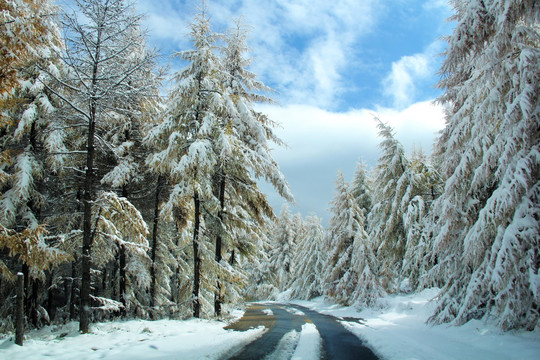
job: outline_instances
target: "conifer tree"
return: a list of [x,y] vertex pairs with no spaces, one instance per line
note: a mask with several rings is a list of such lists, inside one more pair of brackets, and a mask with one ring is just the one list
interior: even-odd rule
[[[253,106],[257,103],[271,103],[272,99],[267,96],[272,90],[259,81],[256,75],[248,70],[251,60],[245,57],[247,52],[247,31],[239,19],[234,29],[224,36],[225,45],[222,49],[223,57],[223,89],[225,97],[229,103],[226,112],[222,114],[221,126],[227,130],[230,152],[221,152],[218,162],[219,166],[216,176],[216,197],[219,202],[216,242],[216,261],[220,270],[224,268],[220,265],[222,248],[226,245],[234,252],[234,246],[230,239],[240,238],[235,233],[239,230],[243,233],[247,228],[250,234],[241,238],[247,239],[251,238],[254,245],[261,232],[267,218],[273,218],[273,212],[265,197],[256,185],[256,178],[263,178],[275,187],[276,191],[288,200],[292,200],[292,196],[278,165],[272,157],[270,150],[271,142],[282,146],[282,142],[274,133],[275,124],[263,114],[254,110]],[[216,294],[215,311],[218,316],[223,299],[218,290]],[[240,210],[235,212],[225,212],[224,208],[231,208],[235,206]],[[248,246],[255,252],[257,246]],[[229,283],[227,287],[235,287],[235,284]],[[222,287],[218,279],[218,288]],[[237,217],[233,214],[244,214]],[[233,193],[237,196],[229,196]]]
[[436,144],[436,155],[441,165],[441,174],[446,181],[443,193],[434,203],[430,231],[434,237],[431,246],[434,267],[430,273],[431,278],[445,283],[435,314],[431,319],[434,323],[449,322],[460,324],[474,318],[487,318],[493,316],[503,329],[519,328],[538,329],[540,296],[539,282],[540,212],[539,152],[539,81],[540,37],[538,27],[540,9],[537,1],[493,0],[479,0],[467,1],[453,0],[457,25],[448,40],[446,58],[440,71],[443,76],[439,86],[445,91],[438,101],[448,106],[447,124]]
[[73,127],[79,130],[76,134],[81,145],[85,143],[84,150],[77,150],[84,158],[84,175],[82,201],[83,205],[82,248],[80,328],[81,332],[88,332],[90,309],[91,266],[92,246],[95,231],[92,222],[95,213],[93,205],[97,197],[97,186],[106,172],[97,165],[108,155],[114,146],[105,139],[108,124],[117,124],[128,119],[135,109],[141,109],[140,100],[144,93],[153,96],[152,88],[139,77],[141,71],[153,58],[150,53],[145,53],[140,56],[133,56],[140,47],[140,42],[132,34],[137,32],[141,17],[135,14],[132,4],[124,0],[86,0],[77,2],[79,14],[68,14],[63,18],[66,31],[67,52],[62,57],[69,70],[64,78],[53,75],[65,91],[54,93],[62,98],[72,110],[73,114],[70,118]]
[[366,165],[364,162],[358,162],[357,165],[355,174],[351,184],[353,195],[357,200],[358,205],[363,211],[363,213],[366,218],[371,210],[372,204],[372,192],[371,187],[369,183],[369,178]]
[[440,194],[442,190],[442,185],[440,176],[421,149],[415,149],[410,157],[409,166],[415,185],[415,195],[408,204],[403,216],[403,222],[406,235],[406,241],[405,252],[401,272],[401,277],[408,282],[403,286],[409,290],[413,290],[419,287],[438,285],[439,284],[427,284],[424,280],[426,274],[433,265],[428,254],[428,249],[432,236],[425,229],[429,217],[429,213],[433,202]]
[[379,145],[382,151],[375,170],[373,197],[373,206],[368,219],[370,237],[377,257],[381,263],[381,275],[386,288],[392,292],[395,285],[395,276],[400,273],[403,257],[405,253],[406,240],[405,229],[403,223],[403,215],[410,201],[414,197],[413,178],[409,168],[409,162],[405,155],[403,147],[395,137],[392,128],[380,120],[376,119],[382,141]]
[[[350,185],[345,182],[343,174],[338,172],[336,183],[336,192],[331,204],[332,217],[327,231],[326,250],[329,254],[328,261],[325,267],[325,291],[328,296],[343,304],[351,304],[355,301],[370,304],[381,295],[381,289],[378,283],[375,261],[372,251],[368,243],[368,238],[365,228],[365,218],[363,212],[354,196]],[[368,289],[373,292],[366,297],[362,287]]]
[[180,56],[190,64],[185,69],[175,75],[176,86],[169,95],[163,122],[153,129],[147,137],[148,142],[159,150],[149,158],[148,163],[155,171],[167,177],[172,185],[172,190],[164,210],[170,215],[174,214],[175,209],[184,208],[192,200],[193,222],[193,317],[200,317],[201,300],[200,295],[201,267],[201,255],[199,251],[208,248],[207,244],[202,244],[201,229],[203,223],[201,201],[208,210],[216,207],[212,180],[220,152],[231,151],[228,147],[229,140],[224,128],[219,126],[219,115],[225,112],[221,79],[218,75],[221,71],[220,61],[215,54],[216,35],[211,31],[209,19],[203,8],[191,25],[191,37],[194,49],[181,52]]
[[[0,21],[0,137],[0,247],[10,249],[9,261],[0,260],[0,276],[12,281],[16,272],[22,270],[25,276],[26,311],[33,325],[37,325],[38,312],[38,297],[42,291],[41,285],[45,279],[44,270],[67,260],[69,255],[52,246],[52,242],[58,242],[57,234],[49,232],[47,225],[48,220],[54,212],[53,206],[55,194],[45,186],[45,178],[48,184],[57,183],[63,162],[65,150],[63,124],[59,116],[61,104],[45,86],[51,82],[50,76],[42,69],[50,69],[58,72],[61,67],[57,54],[63,49],[60,31],[55,14],[56,8],[48,1],[19,1],[0,3],[1,16]],[[22,265],[15,261],[16,254]]]
[[292,292],[291,297],[308,300],[323,294],[324,267],[326,263],[326,253],[324,247],[325,233],[319,217],[313,216],[308,216],[305,221],[305,229],[299,233],[298,247],[293,260],[296,268],[296,274],[293,279],[291,286]]
[[282,209],[275,223],[271,233],[272,249],[270,253],[270,265],[276,277],[276,287],[281,291],[285,290],[291,278],[291,272],[293,265],[293,260],[296,234],[293,225],[292,216],[286,203],[282,208]]

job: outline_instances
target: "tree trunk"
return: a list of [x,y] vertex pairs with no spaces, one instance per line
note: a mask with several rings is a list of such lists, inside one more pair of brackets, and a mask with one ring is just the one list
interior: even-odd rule
[[150,270],[151,279],[150,290],[150,306],[153,307],[156,305],[156,255],[158,244],[158,233],[159,211],[159,204],[160,194],[163,183],[163,177],[158,175],[156,190],[155,194],[154,215],[153,228],[152,237],[151,260],[152,262]]
[[34,327],[38,327],[38,313],[39,315],[38,306],[38,298],[40,281],[36,279],[32,279],[31,282],[31,286],[32,290],[30,296],[29,294],[30,314],[30,320],[32,324]]
[[17,291],[16,314],[16,332],[15,343],[21,346],[23,345],[24,327],[24,304],[25,300],[24,291],[24,280],[25,276],[20,271],[17,275]]
[[198,249],[199,241],[200,214],[200,203],[199,196],[197,192],[195,192],[194,197],[194,222],[193,245],[194,269],[193,301],[193,316],[199,319],[200,315],[200,301],[199,297],[200,277],[200,263],[201,261]]
[[72,268],[70,292],[70,303],[69,308],[70,316],[70,320],[74,320],[76,317],[76,312],[77,292],[78,287],[77,284],[77,276],[78,278],[77,269],[78,265],[77,262],[77,258],[75,258],[72,264]]
[[22,266],[22,271],[24,282],[23,281],[24,291],[24,297],[23,302],[24,300],[24,307],[25,315],[29,320],[31,315],[30,312],[30,296],[29,298],[30,290],[30,278],[29,269],[28,265],[23,263]]
[[119,266],[118,265],[120,261],[120,254],[118,253],[115,257],[115,258],[113,262],[113,268],[111,276],[112,290],[112,299],[117,301],[119,300],[118,289],[118,270]]
[[97,36],[93,60],[92,79],[90,86],[90,90],[87,145],[86,168],[85,178],[83,190],[83,239],[81,269],[80,305],[80,320],[79,329],[81,333],[89,333],[90,301],[91,279],[91,248],[93,240],[92,226],[91,226],[94,178],[95,136],[98,104],[96,99],[97,91],[97,84],[99,80],[98,67],[100,63],[101,43],[101,39],[103,28],[103,24],[99,24],[97,31]]
[[101,292],[101,296],[106,297],[107,289],[108,277],[107,266],[106,264],[102,272],[102,277]]
[[79,329],[81,333],[89,333],[90,298],[91,278],[91,260],[92,232],[91,220],[92,218],[93,185],[94,146],[95,124],[95,106],[92,106],[91,111],[93,115],[89,123],[89,128],[87,150],[87,155],[86,172],[83,197],[84,212],[83,221],[83,245],[82,250],[81,273],[80,304],[80,320]]
[[217,290],[215,296],[215,302],[214,306],[215,310],[215,315],[220,317],[221,313],[221,306],[223,301],[222,296],[221,288],[222,286],[219,274],[220,268],[220,263],[222,259],[222,242],[223,218],[224,202],[225,194],[225,176],[223,172],[224,171],[220,171],[219,186],[219,197],[220,207],[218,213],[219,224],[219,228],[218,233],[216,237],[215,260],[217,263],[218,274],[217,275]]
[[229,259],[229,263],[232,267],[234,265],[235,261],[235,251],[234,249],[231,251],[231,255]]
[[46,325],[49,325],[52,321],[53,323],[56,313],[56,307],[54,307],[53,298],[54,297],[53,288],[54,275],[52,271],[51,272],[47,271],[46,281],[47,295],[47,299],[46,310],[48,314],[49,318],[49,323]]
[[120,312],[123,317],[126,313],[126,269],[125,271],[126,265],[126,253],[125,246],[121,244],[119,251],[120,251],[119,256],[119,262],[120,260],[119,269],[119,288],[120,300],[123,306]]

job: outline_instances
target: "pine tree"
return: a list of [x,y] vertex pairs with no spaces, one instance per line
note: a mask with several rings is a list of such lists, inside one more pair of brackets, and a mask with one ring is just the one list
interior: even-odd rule
[[539,144],[539,79],[540,39],[538,25],[540,9],[537,1],[491,0],[453,1],[457,26],[448,40],[449,44],[441,71],[443,76],[439,86],[446,91],[438,101],[448,106],[447,125],[437,143],[436,155],[441,165],[441,174],[446,181],[444,191],[433,207],[432,224],[428,230],[435,235],[431,247],[435,264],[430,276],[446,284],[441,293],[437,309],[431,320],[436,323],[447,322],[462,324],[470,319],[494,317],[503,329],[524,327],[530,329],[538,328],[540,299],[539,276],[540,219]]
[[[325,270],[326,277],[325,282],[326,294],[338,302],[344,304],[350,304],[354,302],[371,304],[382,292],[378,283],[374,256],[368,242],[368,238],[365,228],[365,218],[363,212],[353,194],[353,190],[349,184],[345,182],[343,174],[338,172],[336,183],[336,193],[331,203],[332,217],[327,231],[326,250],[329,255]],[[370,295],[366,294],[362,289],[368,289],[374,292]]]
[[395,286],[395,276],[400,273],[402,262],[406,247],[406,236],[403,221],[404,212],[415,194],[414,185],[414,177],[409,168],[409,162],[405,155],[403,147],[395,137],[392,128],[376,118],[379,134],[383,139],[380,145],[383,154],[379,158],[375,172],[373,195],[373,206],[368,219],[370,237],[377,257],[381,263],[381,269],[380,274],[387,290],[393,291]]
[[0,26],[0,119],[0,247],[9,249],[10,254],[7,259],[0,259],[0,276],[10,280],[15,278],[14,273],[21,269],[25,276],[25,310],[33,325],[37,325],[38,313],[47,314],[39,309],[38,297],[46,276],[45,270],[70,258],[68,254],[51,245],[57,244],[59,239],[46,224],[55,211],[52,207],[55,195],[49,188],[51,184],[59,182],[59,175],[64,158],[61,154],[65,151],[63,125],[59,115],[61,104],[45,86],[52,81],[43,68],[58,70],[61,66],[57,55],[62,49],[60,30],[54,15],[55,7],[48,1],[21,1],[0,3],[2,12]]
[[295,246],[295,240],[296,236],[291,214],[288,205],[284,204],[282,209],[275,223],[271,233],[272,249],[270,253],[270,265],[276,276],[276,287],[281,291],[285,290],[291,278],[291,272],[293,264],[293,258]]
[[175,208],[185,208],[192,198],[193,224],[193,316],[200,317],[201,300],[200,294],[201,264],[202,260],[200,252],[207,248],[200,233],[204,220],[201,216],[202,212],[201,203],[212,213],[212,209],[217,207],[213,189],[214,170],[218,162],[220,153],[231,151],[228,147],[230,139],[219,123],[225,107],[220,76],[221,64],[215,53],[215,44],[217,37],[211,30],[208,16],[203,8],[191,25],[191,38],[195,49],[181,52],[180,56],[190,64],[175,76],[176,86],[170,93],[163,122],[150,132],[147,141],[159,150],[149,158],[148,164],[156,171],[166,176],[173,186],[172,191],[163,211],[173,214]]
[[430,269],[433,265],[428,254],[431,235],[425,229],[427,223],[429,218],[429,214],[433,201],[439,196],[442,191],[442,185],[440,176],[421,149],[415,149],[410,157],[409,168],[413,177],[415,187],[414,196],[407,206],[403,215],[403,222],[406,235],[406,239],[405,252],[401,272],[401,276],[406,282],[403,287],[410,291],[419,287],[433,286],[438,284],[428,284],[427,279],[424,279]]
[[357,200],[358,206],[363,210],[363,214],[366,218],[371,210],[372,204],[372,192],[366,165],[364,162],[358,162],[357,165],[353,180],[351,184],[353,195]]
[[[258,80],[256,75],[248,70],[251,60],[246,58],[247,49],[247,29],[237,20],[236,27],[224,37],[225,45],[222,49],[223,81],[224,96],[228,103],[227,111],[222,114],[222,127],[226,130],[228,146],[233,151],[221,152],[218,162],[219,166],[216,176],[216,197],[219,202],[215,260],[218,264],[218,269],[223,270],[226,263],[219,265],[222,258],[222,247],[227,247],[234,253],[235,248],[230,239],[251,239],[251,254],[244,251],[244,255],[251,255],[258,250],[255,245],[267,219],[274,217],[273,212],[265,197],[256,185],[256,178],[263,178],[274,186],[279,194],[291,201],[292,195],[278,165],[273,159],[270,152],[271,142],[282,145],[281,140],[273,133],[275,124],[263,114],[253,109],[254,104],[273,102],[267,95],[272,90]],[[230,289],[236,287],[235,283],[221,284],[219,277],[228,275],[219,270],[215,307],[216,315],[220,314],[223,299],[219,289],[224,286]],[[239,211],[227,212],[223,209],[237,207]],[[238,236],[238,229],[243,234],[248,230],[249,236]]]
[[308,300],[323,294],[323,272],[326,261],[326,253],[324,247],[325,233],[319,217],[313,216],[308,216],[305,221],[305,229],[299,233],[298,248],[293,259],[296,269],[296,274],[293,279],[291,286],[292,292],[291,297]]
[[[85,0],[77,3],[79,13],[66,15],[63,22],[66,32],[67,51],[63,56],[64,63],[69,69],[66,77],[59,77],[52,74],[65,91],[54,93],[62,98],[72,110],[71,125],[80,130],[74,134],[79,140],[79,144],[86,144],[85,149],[79,151],[85,158],[82,200],[83,204],[82,249],[80,328],[81,332],[88,332],[90,309],[91,265],[92,247],[95,230],[92,221],[95,213],[93,205],[97,197],[96,187],[104,175],[104,169],[96,167],[114,148],[104,137],[108,130],[108,124],[119,124],[119,119],[127,120],[135,109],[141,109],[140,98],[146,93],[153,97],[152,86],[141,82],[140,70],[152,61],[152,55],[146,52],[140,56],[133,56],[140,47],[140,43],[132,34],[137,33],[141,17],[135,14],[132,3],[122,0]],[[121,266],[120,271],[126,270]]]
[[[33,60],[38,59],[50,58],[54,51],[50,47],[61,47],[61,38],[54,16],[56,9],[50,0],[20,0],[16,1],[3,1],[0,6],[0,92],[3,96],[0,100],[0,109],[8,108],[15,103],[10,97],[5,97],[6,94],[12,94],[14,89],[20,86],[21,78],[21,70],[27,67]],[[0,118],[4,123],[3,114],[0,114]]]
[[244,290],[244,299],[248,301],[259,300],[275,300],[280,290],[276,287],[277,282],[276,273],[274,272],[270,262],[269,254],[271,253],[273,244],[271,238],[266,236],[262,236],[259,242],[258,247],[260,250],[255,257],[244,265],[243,268],[249,276],[247,285]]

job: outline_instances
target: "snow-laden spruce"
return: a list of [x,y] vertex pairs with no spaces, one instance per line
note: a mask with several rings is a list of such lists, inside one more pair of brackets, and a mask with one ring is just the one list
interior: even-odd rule
[[[62,68],[57,54],[64,49],[57,18],[50,15],[57,11],[51,1],[40,1],[37,7],[34,2],[21,0],[2,3],[0,18],[0,214],[0,248],[8,250],[0,259],[0,277],[3,300],[0,306],[0,317],[9,318],[15,313],[13,309],[14,302],[9,300],[15,295],[14,281],[16,272],[21,271],[25,277],[26,297],[25,314],[31,325],[38,326],[40,321],[49,319],[47,312],[40,304],[39,298],[43,292],[44,282],[48,274],[46,270],[70,259],[70,255],[58,248],[58,228],[46,226],[59,211],[55,205],[64,193],[56,189],[62,187],[61,173],[65,158],[65,125],[61,117],[61,103],[46,89],[51,83],[51,78],[44,69],[53,69],[57,72]],[[3,321],[0,328],[9,329],[10,321]]]
[[[89,331],[91,292],[92,245],[96,226],[92,221],[96,211],[97,187],[111,163],[107,162],[112,158],[121,163],[117,158],[129,151],[130,141],[116,141],[109,135],[116,129],[127,130],[132,116],[140,115],[144,107],[144,96],[155,96],[155,82],[153,77],[141,77],[142,70],[150,68],[155,55],[140,50],[145,44],[139,28],[141,17],[135,13],[133,3],[123,0],[86,0],[77,2],[76,12],[65,15],[63,19],[65,34],[66,50],[61,56],[67,71],[60,76],[49,70],[49,75],[55,79],[61,90],[51,87],[47,88],[64,101],[66,109],[65,119],[70,128],[71,152],[73,164],[70,170],[75,173],[71,186],[73,192],[82,191],[83,214],[82,219],[82,244],[80,328],[83,333]],[[125,293],[126,280],[120,279],[120,293]],[[125,265],[121,264],[120,273],[122,278]],[[83,180],[76,178],[82,174]]]
[[349,305],[355,302],[359,307],[373,305],[379,297],[383,295],[384,291],[379,281],[378,266],[365,229],[365,214],[358,204],[358,200],[353,194],[353,188],[345,181],[342,173],[338,172],[336,180],[336,192],[331,204],[332,217],[327,232],[325,250],[328,254],[328,259],[324,269],[325,277],[325,293],[339,303]]
[[363,212],[364,217],[368,218],[367,217],[372,207],[372,190],[368,173],[367,166],[364,162],[358,162],[356,168],[353,179],[351,183],[353,197],[357,200],[358,205]]
[[286,290],[293,273],[294,263],[294,255],[297,248],[295,240],[296,238],[296,229],[294,226],[293,217],[287,204],[284,204],[278,218],[275,222],[271,232],[272,248],[270,252],[270,265],[275,277],[275,286],[281,291]]
[[438,85],[446,91],[439,101],[447,106],[447,125],[437,143],[436,154],[441,165],[441,174],[446,180],[444,191],[433,207],[432,225],[428,230],[434,237],[431,247],[434,267],[430,273],[431,280],[445,283],[432,321],[462,324],[470,319],[493,317],[503,329],[519,328],[538,329],[540,296],[539,266],[540,230],[540,182],[539,177],[540,143],[539,139],[540,37],[539,29],[540,5],[537,1],[497,0],[453,0],[457,24],[449,42],[445,60],[440,71],[443,77]]
[[305,220],[304,225],[305,228],[299,235],[297,250],[293,259],[295,266],[295,275],[292,280],[291,285],[292,292],[291,297],[299,299],[308,300],[323,294],[324,267],[327,261],[324,249],[325,232],[319,217],[313,216],[308,216]]
[[442,190],[442,185],[440,177],[436,169],[431,165],[430,161],[421,149],[414,149],[409,158],[409,167],[414,183],[414,196],[407,205],[403,217],[403,223],[406,238],[405,253],[403,259],[401,271],[401,278],[406,280],[412,290],[416,289],[420,286],[426,286],[424,278],[427,272],[433,265],[430,256],[427,256],[431,234],[424,230],[426,225],[429,221],[429,213],[433,202],[440,194]]
[[395,138],[393,128],[376,118],[379,136],[383,139],[379,146],[382,152],[374,172],[373,205],[368,217],[369,233],[376,255],[381,264],[380,274],[387,289],[393,291],[399,278],[396,278],[396,274],[400,274],[403,257],[405,253],[406,237],[403,222],[403,216],[409,203],[414,196],[412,186],[412,175],[409,168],[409,163],[401,143]]
[[[204,280],[204,290],[214,293],[214,311],[219,317],[223,300],[236,301],[239,297],[240,287],[245,281],[245,276],[235,264],[237,255],[252,257],[260,250],[257,246],[268,218],[273,218],[273,212],[264,195],[257,186],[256,179],[263,178],[273,185],[280,194],[291,201],[292,196],[286,182],[270,152],[271,143],[282,144],[273,131],[274,123],[253,108],[254,102],[271,101],[263,93],[269,89],[256,79],[255,75],[246,69],[250,62],[244,58],[247,49],[245,31],[239,26],[225,37],[211,31],[208,17],[203,8],[191,25],[191,33],[194,49],[181,52],[180,56],[189,63],[184,69],[175,75],[176,85],[169,95],[162,123],[152,129],[145,140],[158,151],[148,158],[148,164],[157,172],[166,177],[173,186],[169,199],[163,208],[163,214],[173,216],[177,208],[192,209],[186,213],[192,213],[194,277],[193,295],[195,316],[200,315],[200,300],[208,301],[199,296],[200,279]],[[218,57],[216,46],[218,38],[223,38],[226,44],[222,58]],[[207,252],[205,256],[199,255],[199,248]],[[214,242],[214,256],[209,255]],[[222,256],[229,253],[228,263]],[[205,273],[201,277],[202,265]]]

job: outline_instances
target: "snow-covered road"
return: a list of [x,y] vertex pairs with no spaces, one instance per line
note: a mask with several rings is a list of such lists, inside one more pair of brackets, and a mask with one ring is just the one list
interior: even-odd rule
[[234,354],[223,358],[229,360],[278,359],[312,360],[321,358],[339,360],[376,360],[377,358],[371,350],[363,345],[360,339],[339,323],[340,319],[327,315],[320,314],[307,308],[296,305],[269,303],[258,303],[247,309],[245,316],[227,328],[241,331],[256,326],[266,326],[269,330],[259,338]]

